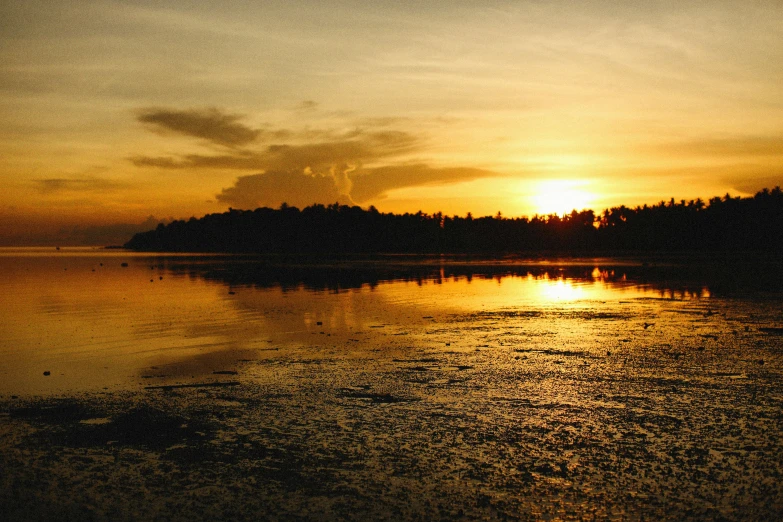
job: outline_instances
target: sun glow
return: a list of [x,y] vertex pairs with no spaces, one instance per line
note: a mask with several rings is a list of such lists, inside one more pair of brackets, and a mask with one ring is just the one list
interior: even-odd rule
[[532,198],[535,212],[541,215],[557,214],[562,215],[570,212],[575,209],[580,210],[589,209],[597,196],[584,188],[588,185],[588,181],[576,180],[551,180],[538,183]]
[[585,298],[584,288],[576,285],[573,282],[562,279],[557,280],[547,280],[539,283],[541,296],[545,302],[560,301],[576,301]]

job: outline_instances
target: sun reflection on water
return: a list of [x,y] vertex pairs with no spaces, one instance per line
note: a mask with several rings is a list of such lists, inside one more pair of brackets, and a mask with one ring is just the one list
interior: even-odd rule
[[573,282],[563,279],[549,280],[540,281],[538,289],[542,299],[553,301],[574,301],[584,299],[585,295],[585,286],[576,286]]
[[[0,393],[115,386],[144,385],[164,371],[171,377],[212,378],[212,370],[225,370],[221,362],[255,358],[291,344],[303,346],[341,340],[347,346],[361,346],[366,332],[381,335],[431,318],[502,310],[529,313],[620,306],[636,298],[673,299],[697,299],[711,295],[706,289],[656,286],[624,278],[624,268],[564,264],[435,266],[435,270],[418,268],[398,271],[379,264],[379,270],[351,271],[344,267],[318,272],[316,265],[297,271],[287,268],[278,274],[244,260],[140,256],[122,252],[33,252],[0,253],[0,291],[11,298],[0,302]],[[42,372],[51,370],[51,377],[43,379]],[[171,369],[173,360],[182,371]]]

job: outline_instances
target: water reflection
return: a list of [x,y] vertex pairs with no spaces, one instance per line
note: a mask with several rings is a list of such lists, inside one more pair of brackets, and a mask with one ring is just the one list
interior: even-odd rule
[[[526,311],[620,307],[634,299],[701,300],[743,285],[735,270],[730,278],[705,278],[703,269],[666,264],[652,266],[608,259],[552,261],[542,260],[388,257],[353,259],[267,258],[251,257],[135,254],[119,251],[89,250],[0,249],[0,290],[5,297],[0,304],[0,393],[57,393],[77,389],[126,388],[179,380],[212,378],[238,370],[244,360],[276,356],[282,347],[326,347],[340,353],[353,349],[387,349],[379,338],[408,335],[411,343],[432,324],[453,314],[497,310]],[[774,288],[775,277],[768,277],[765,289]]]
[[[164,259],[160,266],[173,273],[224,283],[232,287],[280,288],[284,291],[306,290],[335,292],[366,287],[372,289],[389,282],[411,282],[421,286],[430,283],[437,285],[490,279],[499,282],[521,278],[527,281],[535,281],[549,289],[541,295],[550,295],[555,299],[587,297],[596,298],[599,289],[641,292],[669,298],[708,297],[711,292],[706,275],[690,268],[668,264],[651,267],[640,262],[599,259],[553,261],[521,260],[467,260],[460,258],[412,258],[388,256],[384,258],[345,260],[316,260],[297,258],[181,258]],[[720,278],[713,277],[711,283],[722,288]],[[588,283],[593,289],[588,292],[582,287]]]

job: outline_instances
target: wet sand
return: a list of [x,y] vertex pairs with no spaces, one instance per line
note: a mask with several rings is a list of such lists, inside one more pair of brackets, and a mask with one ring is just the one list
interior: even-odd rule
[[135,388],[41,396],[1,396],[0,410],[0,517],[4,520],[594,520],[777,520],[783,517],[783,322],[780,299],[638,297],[539,307],[480,306],[454,311],[433,303],[426,313],[413,306],[349,329],[323,320],[309,331],[282,335],[250,350],[226,349],[208,372],[189,379],[179,377],[199,366],[198,357],[147,368]]

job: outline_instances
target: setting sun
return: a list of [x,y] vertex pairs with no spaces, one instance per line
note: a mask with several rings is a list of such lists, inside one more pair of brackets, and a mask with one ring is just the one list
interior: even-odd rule
[[552,180],[539,183],[536,187],[536,193],[532,196],[535,212],[541,215],[557,214],[562,215],[570,212],[575,209],[580,210],[587,209],[594,203],[595,195],[584,188],[589,184],[585,181],[575,180]]

